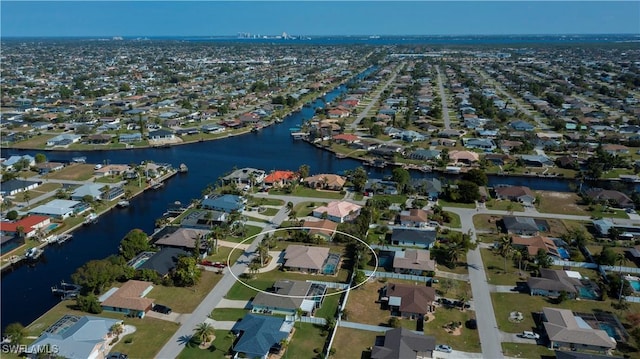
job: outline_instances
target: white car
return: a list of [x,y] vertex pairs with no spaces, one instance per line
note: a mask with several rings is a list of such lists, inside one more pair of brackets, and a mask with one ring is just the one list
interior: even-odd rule
[[540,338],[540,335],[536,333],[529,331],[523,331],[523,333],[521,335],[522,338],[531,339],[536,339],[536,340]]
[[435,350],[441,352],[450,353],[452,352],[452,348],[448,345],[440,344],[442,345],[437,345],[435,348]]

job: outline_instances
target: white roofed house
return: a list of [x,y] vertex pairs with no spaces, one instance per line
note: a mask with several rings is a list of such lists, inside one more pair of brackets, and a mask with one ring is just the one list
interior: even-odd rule
[[314,209],[312,213],[314,217],[321,218],[325,217],[333,222],[342,223],[350,221],[356,218],[360,213],[362,206],[350,202],[344,201],[334,201],[329,203],[325,206],[321,206]]
[[124,195],[124,188],[121,186],[100,184],[94,183],[83,185],[75,190],[71,195],[71,199],[79,201],[84,199],[86,195],[89,196],[96,200],[106,200],[108,201],[113,200],[123,195]]

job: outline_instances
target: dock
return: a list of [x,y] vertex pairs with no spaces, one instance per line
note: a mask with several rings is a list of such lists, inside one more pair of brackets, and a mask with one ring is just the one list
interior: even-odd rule
[[56,295],[61,297],[61,300],[65,300],[75,298],[80,294],[81,286],[72,283],[68,283],[64,281],[60,281],[60,288],[56,285],[51,287],[52,294]]

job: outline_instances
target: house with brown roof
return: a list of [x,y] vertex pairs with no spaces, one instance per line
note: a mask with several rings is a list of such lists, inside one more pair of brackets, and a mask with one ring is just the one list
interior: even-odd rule
[[319,174],[312,176],[303,179],[303,182],[309,187],[317,189],[335,190],[340,191],[346,182],[345,178],[341,176],[333,174]]
[[455,150],[449,152],[449,156],[450,160],[455,164],[459,164],[460,163],[469,165],[479,161],[479,154],[475,152],[462,150]]
[[500,186],[495,188],[495,194],[497,199],[515,201],[522,203],[526,205],[532,205],[535,201],[535,195],[531,189],[525,186]]
[[166,234],[157,240],[154,244],[158,246],[180,248],[189,251],[194,250],[198,244],[196,243],[199,238],[205,238],[209,232],[209,230],[188,228],[179,228],[171,233]]
[[432,287],[428,287],[421,285],[414,285],[394,283],[388,283],[381,291],[381,302],[387,303],[392,315],[413,319],[417,319],[422,320],[426,314],[435,311],[435,289]]
[[580,316],[568,309],[562,309],[545,307],[543,310],[543,325],[550,341],[550,347],[553,349],[561,349],[581,351],[586,350],[596,351],[604,353],[608,353],[615,348],[617,344],[615,339],[609,336],[606,330],[598,329],[594,329]]
[[284,258],[285,261],[283,266],[291,270],[312,273],[321,273],[330,255],[329,248],[323,247],[317,247],[297,245],[289,245],[285,251]]
[[415,209],[415,208],[407,211],[403,211],[399,214],[398,218],[401,225],[405,226],[416,227],[422,227],[427,226],[429,220],[428,218],[429,212],[422,209]]
[[591,188],[585,191],[585,195],[592,199],[593,201],[598,202],[603,202],[615,207],[620,208],[635,208],[633,201],[625,194],[621,192],[614,190],[608,190],[600,188]]
[[103,310],[120,313],[141,318],[153,307],[154,299],[145,297],[153,288],[153,283],[144,281],[133,280],[129,280],[119,288],[112,288],[99,298]]
[[337,143],[349,144],[354,143],[359,141],[361,139],[357,136],[352,134],[339,134],[332,136],[333,140]]
[[[540,277],[530,277],[527,282],[531,296],[536,295],[552,297],[557,297],[564,291],[571,298],[597,299],[599,290],[596,285],[587,279],[583,279],[579,272],[563,270],[557,270],[540,268]],[[585,298],[586,293],[591,293],[586,296]]]
[[422,275],[426,272],[432,272],[436,270],[436,262],[430,258],[430,253],[428,250],[418,249],[408,249],[403,251],[394,251],[393,268],[396,273],[410,274],[415,275]]
[[545,251],[548,255],[561,259],[566,259],[558,250],[558,248],[554,241],[549,237],[539,236],[528,237],[512,236],[512,246],[516,249],[522,248],[526,248],[530,256],[535,256],[541,249]]
[[326,241],[331,241],[336,232],[338,225],[337,223],[330,220],[324,219],[325,220],[315,221],[305,220],[302,225],[303,228],[307,230],[310,237],[315,238]]

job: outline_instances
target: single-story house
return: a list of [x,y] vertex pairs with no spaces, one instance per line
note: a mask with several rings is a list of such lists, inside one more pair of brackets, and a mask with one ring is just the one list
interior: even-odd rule
[[429,219],[428,217],[430,213],[425,210],[419,209],[411,209],[409,210],[403,211],[398,215],[398,219],[401,225],[405,226],[416,227],[423,227],[427,226]]
[[125,172],[130,170],[132,168],[128,165],[123,165],[113,164],[111,165],[106,165],[96,170],[94,170],[94,174],[96,177],[117,176],[122,174]]
[[526,166],[531,167],[553,167],[554,163],[551,159],[544,155],[520,155],[520,157]]
[[517,131],[532,131],[536,128],[535,127],[529,123],[525,121],[520,120],[516,120],[510,123],[510,127]]
[[392,229],[391,239],[390,241],[393,245],[408,246],[418,246],[430,249],[436,241],[436,231],[432,229],[404,228],[396,227]]
[[140,133],[130,133],[128,134],[120,134],[119,137],[119,142],[124,143],[129,143],[142,141],[142,134]]
[[192,256],[192,251],[187,251],[181,248],[171,247],[164,247],[159,251],[154,253],[152,252],[146,252],[149,257],[143,264],[136,268],[137,270],[148,269],[153,270],[158,273],[161,277],[165,277],[174,269],[177,264],[179,257],[184,256]]
[[499,186],[494,188],[495,194],[497,199],[515,201],[520,202],[526,205],[530,205],[534,203],[536,198],[534,193],[531,190],[531,189],[525,186]]
[[543,325],[550,341],[550,347],[554,349],[577,350],[588,350],[606,353],[616,348],[617,343],[605,330],[592,328],[584,319],[568,309],[550,308],[546,306],[543,310]]
[[35,165],[35,157],[28,155],[18,156],[20,155],[12,155],[7,159],[2,162],[1,161],[2,168],[3,167],[8,170],[15,170],[14,165],[15,165],[20,162],[23,162],[26,166],[30,167]]
[[149,132],[148,136],[150,140],[170,140],[175,138],[175,133],[172,131],[163,129],[159,129],[159,130]]
[[71,216],[83,213],[85,211],[91,207],[87,203],[79,201],[56,199],[49,202],[32,209],[27,213],[39,215],[48,216],[58,219],[65,219]]
[[233,346],[234,358],[238,358],[242,357],[267,359],[270,353],[279,353],[281,349],[281,342],[288,337],[293,327],[294,322],[285,320],[285,318],[252,314],[246,314],[240,321],[235,324],[231,330],[238,337]]
[[38,181],[29,181],[16,179],[12,179],[1,183],[0,188],[0,195],[7,196],[12,196],[17,194],[21,192],[32,190],[38,187],[42,182]]
[[116,312],[141,318],[153,307],[154,299],[145,297],[153,288],[153,283],[145,281],[133,280],[129,280],[119,288],[113,287],[99,298],[103,310],[112,312]]
[[388,283],[382,288],[380,301],[387,303],[392,315],[412,319],[422,320],[427,313],[434,312],[436,307],[436,296],[435,289],[432,287],[395,283]]
[[479,154],[475,152],[462,150],[455,150],[449,152],[449,160],[455,164],[460,163],[466,164],[468,165],[479,161]]
[[82,137],[81,135],[71,134],[61,134],[47,140],[46,142],[46,146],[66,146],[70,144],[78,142]]
[[427,196],[431,200],[436,200],[443,191],[442,186],[442,182],[434,177],[430,179],[411,179],[410,186],[418,193]]
[[337,223],[327,219],[324,220],[316,221],[305,220],[302,225],[308,232],[309,236],[320,239],[326,241],[331,241],[336,232],[338,225]]
[[206,229],[210,229],[212,225],[218,225],[226,223],[228,217],[228,213],[226,212],[210,210],[197,210],[188,213],[182,220],[180,224],[181,227],[185,228]]
[[208,125],[204,125],[201,127],[201,131],[204,133],[211,133],[209,134],[221,133],[225,131],[227,129],[223,126],[214,124],[206,124]]
[[503,216],[502,221],[506,233],[511,234],[523,235],[530,236],[534,236],[539,234],[539,232],[544,232],[549,230],[549,226],[546,220],[540,219],[535,219],[530,217],[510,216]]
[[245,208],[246,200],[240,196],[228,194],[225,195],[209,198],[204,199],[201,204],[203,209],[208,209],[223,212],[229,213],[236,212],[242,213]]
[[397,182],[378,179],[368,179],[365,185],[364,191],[365,195],[375,194],[379,194],[398,195],[398,186]]
[[417,334],[403,327],[389,330],[384,335],[383,340],[379,341],[377,338],[374,346],[372,347],[370,357],[372,359],[419,359],[432,358],[436,345],[436,338],[433,336],[426,336],[422,334]]
[[493,140],[484,138],[470,138],[468,139],[463,139],[464,147],[470,149],[480,149],[484,151],[491,151],[497,148],[496,144]]
[[123,325],[122,320],[111,319],[92,316],[85,316],[81,317],[70,315],[65,315],[47,329],[31,344],[27,348],[25,352],[35,355],[41,351],[46,346],[57,349],[55,355],[70,359],[97,359],[106,357],[111,347],[108,345],[115,336],[111,333],[111,329],[114,325],[119,324]]
[[408,157],[411,159],[428,161],[426,160],[436,160],[440,159],[441,155],[441,151],[436,150],[422,149],[417,149],[409,154]]
[[76,189],[71,195],[71,199],[74,200],[79,201],[83,200],[85,196],[91,196],[95,200],[103,200],[110,201],[124,195],[124,188],[121,186],[100,184],[96,183],[88,183],[90,184],[85,184]]
[[34,166],[38,169],[38,173],[41,175],[56,171],[58,171],[64,168],[64,164],[63,163],[55,162],[46,162],[42,163],[39,163]]
[[37,235],[38,231],[44,232],[46,227],[51,223],[51,218],[46,216],[34,215],[30,215],[15,222],[0,222],[0,232],[5,235],[18,236],[20,231],[22,231],[22,235],[26,238],[30,238]]
[[204,229],[178,228],[173,232],[167,234],[156,240],[154,244],[161,247],[170,247],[179,248],[185,250],[194,250],[198,246],[197,239],[204,239],[208,235],[209,231]]
[[285,249],[284,259],[285,261],[283,266],[291,270],[312,273],[322,273],[330,257],[329,248],[325,247],[317,247],[297,245],[290,245]]
[[613,190],[608,190],[600,188],[590,188],[585,191],[585,195],[591,199],[596,202],[603,202],[617,208],[628,208],[632,209],[636,207],[635,206],[632,200],[625,194],[619,191]]
[[325,189],[338,191],[342,189],[342,188],[346,182],[345,178],[341,176],[333,174],[320,174],[312,176],[303,179],[303,183],[305,183],[308,187],[313,188]]
[[328,219],[337,223],[342,223],[354,220],[360,213],[362,206],[350,202],[344,201],[332,201],[326,205],[318,207],[312,211],[312,216],[319,218],[323,218],[325,215],[327,220]]
[[279,171],[274,171],[267,175],[264,179],[264,184],[275,187],[281,187],[296,180],[299,177],[297,173],[292,171],[288,171],[278,170]]
[[581,281],[582,277],[577,271],[557,270],[541,268],[540,271],[540,277],[531,277],[526,281],[529,288],[530,295],[534,296],[535,295],[553,297],[559,296],[562,291],[565,291],[571,299],[580,297],[580,288],[585,287],[585,284]]
[[418,249],[408,249],[403,251],[394,251],[393,264],[394,272],[399,273],[417,275],[423,275],[424,272],[432,272],[436,270],[436,262],[430,258],[430,253],[428,250]]
[[242,168],[236,170],[222,178],[225,183],[246,184],[254,185],[261,184],[264,180],[266,176],[266,172],[263,170],[252,168]]
[[512,236],[512,246],[516,249],[522,248],[526,248],[530,256],[535,256],[539,250],[543,250],[550,256],[560,259],[568,259],[568,255],[560,252],[558,247],[554,241],[554,240],[548,237],[538,236],[526,237]]
[[273,313],[289,315],[295,315],[299,308],[305,316],[313,316],[315,310],[321,306],[327,290],[326,286],[322,284],[317,284],[304,281],[288,280],[279,280],[273,284],[273,294],[262,292],[257,293],[251,304],[253,313]]

